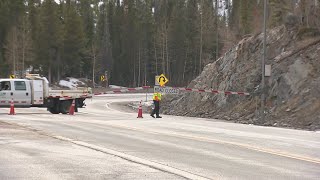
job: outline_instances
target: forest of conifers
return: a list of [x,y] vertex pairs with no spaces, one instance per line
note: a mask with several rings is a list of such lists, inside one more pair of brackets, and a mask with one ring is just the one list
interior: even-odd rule
[[[0,0],[0,77],[7,77],[12,74],[22,77],[26,71],[43,75],[53,82],[66,77],[78,77],[92,79],[99,83],[99,77],[107,71],[112,84],[130,86],[153,85],[155,75],[163,73],[170,79],[170,85],[183,86],[187,84],[200,73],[206,64],[213,62],[244,37],[262,32],[263,18],[263,0],[59,0]],[[320,27],[319,4],[320,0],[268,0],[268,28],[282,25],[287,15],[292,12],[299,20],[299,24],[304,27]]]

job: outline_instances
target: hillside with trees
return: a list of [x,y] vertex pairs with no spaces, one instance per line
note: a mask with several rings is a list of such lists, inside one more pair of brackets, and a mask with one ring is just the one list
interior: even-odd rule
[[[99,77],[107,71],[110,78],[110,83],[125,86],[131,86],[152,85],[155,75],[163,73],[170,79],[170,86],[185,86],[201,73],[205,65],[214,62],[232,47],[241,39],[261,32],[263,19],[263,0],[257,0],[121,0],[0,0],[0,77],[7,77],[12,73],[22,78],[27,70],[47,77],[51,83],[66,77],[80,77],[94,80],[99,83]],[[297,17],[300,30],[317,30],[320,26],[320,0],[269,0],[268,12],[268,27],[272,28],[281,25],[289,13]]]

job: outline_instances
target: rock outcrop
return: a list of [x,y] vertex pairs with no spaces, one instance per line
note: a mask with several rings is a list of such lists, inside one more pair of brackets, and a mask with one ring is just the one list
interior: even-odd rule
[[267,31],[267,57],[266,64],[271,65],[272,69],[271,77],[266,77],[266,102],[265,121],[260,120],[260,97],[262,92],[261,85],[261,62],[263,50],[263,34],[259,34],[242,40],[215,62],[206,66],[201,74],[189,84],[188,88],[211,89],[225,91],[238,91],[249,92],[251,96],[243,96],[187,92],[174,96],[165,96],[162,107],[164,113],[169,114],[213,118],[234,121],[234,122],[258,124],[262,125],[288,127],[313,130],[320,129],[320,36],[312,30],[313,34],[308,34],[308,30],[298,30],[294,28],[289,28],[282,26]]

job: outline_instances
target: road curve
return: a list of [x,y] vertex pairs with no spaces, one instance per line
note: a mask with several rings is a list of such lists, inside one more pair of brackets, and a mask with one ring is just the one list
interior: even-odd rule
[[[27,130],[37,133],[65,146],[60,149],[69,148],[74,146],[83,148],[92,153],[101,153],[106,157],[113,155],[130,164],[137,165],[155,171],[157,175],[139,173],[135,174],[136,179],[174,179],[286,179],[320,179],[320,132],[315,132],[249,125],[237,124],[217,120],[170,116],[164,115],[162,119],[153,119],[145,113],[143,119],[136,119],[137,113],[121,112],[109,105],[118,102],[145,100],[145,94],[125,94],[123,95],[108,95],[97,97],[86,102],[87,106],[74,116],[64,115],[53,115],[48,113],[43,109],[17,109],[17,116],[6,116],[7,109],[0,109],[0,121],[20,126]],[[73,178],[77,177],[77,170],[71,172]],[[130,179],[126,175],[115,179]],[[110,179],[106,176],[101,175],[101,179]],[[4,171],[0,169],[0,178]],[[89,167],[95,168],[94,163]],[[4,162],[1,157],[0,162]]]

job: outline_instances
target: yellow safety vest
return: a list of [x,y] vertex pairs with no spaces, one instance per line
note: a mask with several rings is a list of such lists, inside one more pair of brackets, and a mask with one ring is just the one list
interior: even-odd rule
[[[161,93],[154,93],[153,96],[153,100],[157,100],[158,97],[158,101],[161,101],[161,95],[162,97]],[[156,99],[156,97],[157,97],[157,98]]]

